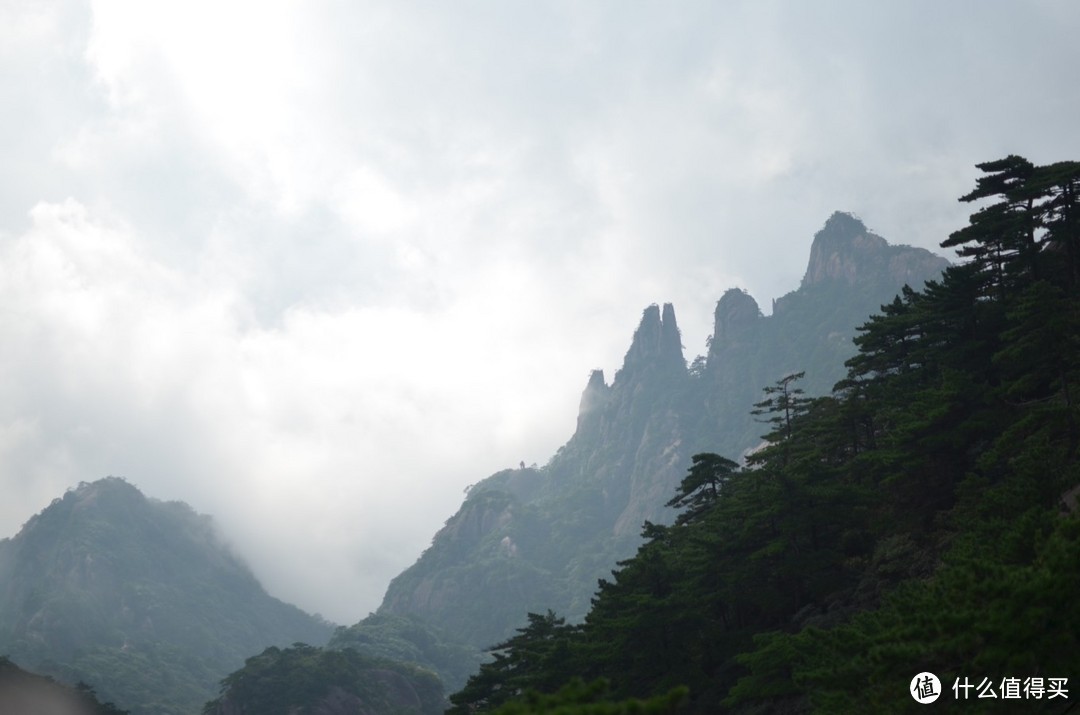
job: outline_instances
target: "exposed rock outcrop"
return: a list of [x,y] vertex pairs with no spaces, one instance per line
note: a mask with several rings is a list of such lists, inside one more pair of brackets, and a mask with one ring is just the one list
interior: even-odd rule
[[841,282],[851,285],[858,283],[883,280],[900,285],[924,282],[927,276],[939,274],[949,264],[945,259],[924,249],[900,245],[891,245],[883,238],[870,232],[860,220],[847,213],[836,212],[826,222],[825,226],[815,235],[806,272],[802,280],[802,286],[807,287],[826,282]]
[[596,421],[596,417],[609,401],[611,392],[609,386],[605,383],[603,370],[597,369],[591,372],[588,382],[582,394],[579,404],[576,433],[587,429]]
[[639,325],[635,333],[621,369],[615,375],[615,383],[646,373],[670,374],[685,369],[685,360],[683,356],[680,332],[678,328],[672,303],[664,303],[662,315],[661,309],[655,304],[648,306],[645,310]]
[[718,352],[721,348],[737,344],[744,344],[755,339],[763,316],[757,303],[747,292],[739,289],[728,289],[718,302],[714,314],[714,331],[710,343],[710,354]]

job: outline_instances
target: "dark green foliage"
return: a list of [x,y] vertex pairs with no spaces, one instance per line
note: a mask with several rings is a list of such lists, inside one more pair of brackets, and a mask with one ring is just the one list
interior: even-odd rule
[[737,463],[714,454],[697,454],[692,457],[693,463],[686,478],[681,482],[676,492],[676,496],[668,502],[667,506],[680,510],[675,523],[680,525],[693,522],[711,510],[718,499],[725,483],[738,468]]
[[[1012,157],[979,167],[995,174],[966,200],[1004,194],[1000,203],[973,216],[971,228],[953,235],[948,244],[965,243],[972,260],[920,294],[908,293],[867,326],[846,388],[872,395],[877,448],[852,465],[872,465],[888,499],[879,505],[878,553],[901,538],[922,543],[910,555],[941,559],[930,580],[913,580],[892,592],[882,604],[829,631],[811,628],[759,637],[757,649],[738,660],[752,671],[730,692],[729,705],[765,702],[783,692],[805,695],[816,711],[905,712],[911,705],[904,692],[911,674],[924,670],[937,673],[947,687],[959,677],[1062,674],[1076,672],[1080,662],[1075,637],[1079,615],[1073,596],[1080,573],[1078,520],[1059,497],[1080,482],[1072,389],[1080,359],[1076,338],[1077,307],[1066,251],[1055,249],[1034,230],[1051,222],[1041,191],[1031,191],[1027,183],[1047,171]],[[1030,712],[1056,712],[1055,703],[1025,703]],[[872,560],[862,582],[881,579]]]
[[[644,545],[601,585],[584,625],[568,633],[560,670],[608,681],[613,697],[645,697],[685,684],[692,712],[909,712],[919,708],[908,692],[910,679],[923,670],[939,675],[949,702],[956,679],[1073,678],[1080,669],[1080,472],[1075,391],[1080,369],[1080,287],[1068,242],[1076,242],[1076,164],[1040,166],[1012,157],[980,166],[989,175],[966,200],[999,198],[949,240],[973,259],[918,291],[907,288],[859,330],[857,354],[831,397],[804,399],[792,374],[769,386],[756,408],[771,430],[741,471],[717,455],[698,455],[670,504],[685,509],[672,527],[646,523]],[[1075,695],[1068,700],[951,702],[966,712],[1063,712]],[[542,683],[550,693],[557,673],[544,659],[513,675],[518,682]]]
[[805,413],[806,400],[802,397],[805,392],[800,388],[793,387],[794,383],[805,376],[805,371],[789,374],[777,380],[775,384],[763,388],[767,398],[755,404],[751,414],[759,417],[759,421],[771,425],[772,429],[764,438],[771,442],[777,442],[788,439],[792,436],[792,423]]
[[493,660],[482,665],[478,673],[470,678],[466,687],[449,698],[454,705],[447,713],[454,715],[465,715],[478,709],[489,710],[529,691],[552,691],[571,677],[574,672],[568,661],[568,642],[576,628],[565,624],[565,620],[548,611],[545,615],[528,613],[528,625],[518,630],[517,635],[491,648]]
[[209,715],[228,713],[248,713],[260,715],[290,715],[322,711],[392,713],[403,715],[432,715],[443,712],[442,686],[435,674],[417,667],[363,655],[351,649],[322,649],[298,643],[287,649],[272,647],[246,661],[244,667],[223,679],[221,696],[205,705],[203,712]]
[[302,639],[323,642],[331,635],[331,626],[267,595],[250,571],[221,544],[208,517],[199,516],[185,504],[153,501],[119,478],[110,478],[77,487],[28,522],[17,537],[0,542],[0,647],[21,665],[68,682],[91,681],[102,695],[136,712],[177,715],[193,712],[215,694],[218,681],[251,654],[275,643],[283,645]]

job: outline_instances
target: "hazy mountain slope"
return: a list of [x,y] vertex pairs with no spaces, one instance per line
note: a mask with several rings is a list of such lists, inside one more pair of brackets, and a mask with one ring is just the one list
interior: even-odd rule
[[28,521],[17,536],[0,542],[0,650],[25,667],[72,682],[81,680],[95,684],[102,696],[136,713],[192,713],[218,693],[218,681],[264,647],[300,641],[322,643],[329,637],[332,627],[268,595],[251,573],[216,537],[209,517],[198,515],[184,503],[152,501],[122,479],[108,478],[73,489]]
[[823,395],[843,374],[843,361],[853,353],[855,328],[908,283],[918,286],[941,273],[948,262],[926,250],[888,244],[850,215],[836,213],[814,239],[807,271],[799,289],[775,301],[772,316],[764,317],[752,297],[733,289],[718,301],[709,353],[686,368],[673,306],[647,307],[622,365],[610,385],[595,370],[583,393],[576,432],[544,468],[501,471],[476,485],[416,563],[391,582],[379,613],[417,616],[480,648],[508,638],[528,613],[553,609],[573,620],[585,615],[598,578],[606,576],[617,561],[634,554],[643,521],[665,522],[671,517],[665,507],[696,451],[718,451],[735,457],[757,444],[764,429],[748,413],[764,387],[791,371],[806,370],[806,391]]

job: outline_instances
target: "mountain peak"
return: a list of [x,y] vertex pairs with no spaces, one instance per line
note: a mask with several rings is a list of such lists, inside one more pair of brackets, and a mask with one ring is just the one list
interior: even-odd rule
[[755,299],[743,290],[734,288],[726,291],[717,303],[714,315],[714,330],[710,345],[710,354],[721,346],[743,342],[752,336],[754,327],[763,316]]
[[858,282],[868,263],[873,262],[876,256],[888,248],[888,243],[882,238],[870,232],[858,218],[844,212],[835,212],[826,222],[824,227],[814,235],[810,258],[802,283],[803,287],[828,282],[840,282],[850,284]]
[[673,306],[671,303],[665,303],[662,309],[660,342],[661,350],[677,356],[682,359],[682,354],[681,335],[677,323]]
[[685,361],[682,350],[681,338],[672,303],[664,303],[662,311],[658,305],[652,304],[645,309],[638,327],[633,336],[630,348],[626,354],[623,366],[616,375],[616,380],[625,375],[637,374],[641,371],[650,371],[652,367],[658,366],[664,369],[676,367],[680,370],[685,370]]
[[807,269],[802,281],[803,288],[826,283],[853,285],[886,278],[891,282],[899,284],[925,280],[925,276],[937,274],[949,265],[945,259],[921,248],[899,245],[891,245],[883,238],[869,231],[860,219],[850,214],[837,211],[832,214],[822,229],[815,234]]
[[147,498],[138,488],[121,477],[109,476],[92,482],[80,482],[76,488],[70,490],[65,494],[65,498],[72,498],[78,503],[88,504],[102,500],[112,503],[131,505],[140,504],[147,502]]

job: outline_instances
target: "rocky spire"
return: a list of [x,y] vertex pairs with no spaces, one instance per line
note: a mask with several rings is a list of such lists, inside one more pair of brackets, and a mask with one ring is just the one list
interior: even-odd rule
[[714,327],[709,349],[710,357],[728,345],[744,343],[753,338],[757,329],[758,323],[763,317],[758,305],[752,296],[740,289],[728,289],[718,302],[714,314]]
[[659,339],[659,350],[661,358],[666,362],[686,366],[682,351],[681,336],[677,323],[672,303],[664,303],[662,310],[661,327]]
[[605,383],[603,370],[595,369],[591,373],[587,384],[582,394],[579,406],[579,412],[577,420],[577,433],[581,432],[584,426],[592,421],[592,416],[598,413],[608,401],[610,396],[610,387]]
[[645,309],[640,323],[634,334],[630,348],[626,355],[622,369],[616,375],[617,380],[621,374],[632,374],[658,367],[665,370],[677,368],[685,371],[685,360],[683,356],[681,339],[672,304],[666,303],[663,307],[663,315],[655,303]]
[[591,371],[589,379],[580,401],[579,410],[582,413],[589,412],[596,408],[602,400],[608,389],[604,377],[604,373],[602,369],[595,369]]
[[652,304],[645,309],[638,327],[633,336],[630,347],[624,359],[622,371],[629,371],[653,361],[657,353],[660,339],[661,320],[660,311],[656,304]]

